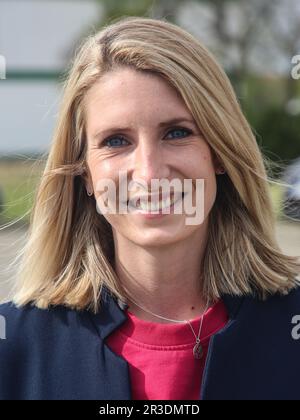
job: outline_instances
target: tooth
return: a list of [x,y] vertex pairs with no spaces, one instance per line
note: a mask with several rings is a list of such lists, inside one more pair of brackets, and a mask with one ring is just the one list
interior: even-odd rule
[[140,208],[144,211],[148,211],[148,207],[146,203],[142,202],[140,204]]
[[168,198],[167,200],[163,200],[162,205],[163,208],[166,208],[170,206],[170,201]]
[[[136,200],[135,204],[135,208],[141,209],[142,211],[149,212],[155,212],[162,209],[167,208],[174,204],[175,200],[174,196],[171,197],[173,198],[168,197],[164,200],[156,201],[153,202],[140,199]],[[134,202],[130,203],[133,207]]]
[[155,203],[155,202],[151,204],[151,211],[157,211],[159,209],[160,205],[160,203]]

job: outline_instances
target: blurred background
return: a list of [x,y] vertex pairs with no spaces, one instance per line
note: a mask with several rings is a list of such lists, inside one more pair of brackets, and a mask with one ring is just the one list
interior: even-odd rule
[[277,235],[282,249],[289,255],[300,255],[300,0],[294,0],[67,0],[0,0],[0,225],[7,228],[0,230],[0,299],[5,300],[14,277],[16,252],[24,245],[35,191],[49,148],[57,115],[63,78],[76,49],[82,38],[96,31],[112,20],[122,16],[146,16],[166,19],[183,27],[200,39],[215,55],[226,71],[232,82],[242,107],[251,125],[263,154],[270,160],[270,176],[275,177],[278,183],[269,183],[277,218]]

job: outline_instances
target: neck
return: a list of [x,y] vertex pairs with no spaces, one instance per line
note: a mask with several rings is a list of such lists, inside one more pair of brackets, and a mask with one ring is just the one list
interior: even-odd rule
[[[202,280],[201,263],[206,244],[205,238],[197,233],[193,236],[189,236],[186,240],[176,244],[169,244],[164,247],[143,247],[119,236],[115,242],[115,269],[122,286],[128,297],[127,303],[129,306],[128,310],[141,319],[154,322],[164,323],[168,322],[147,312],[148,311],[166,318],[177,320],[190,320],[202,315],[208,301],[202,296]],[[139,306],[135,305],[134,300]]]

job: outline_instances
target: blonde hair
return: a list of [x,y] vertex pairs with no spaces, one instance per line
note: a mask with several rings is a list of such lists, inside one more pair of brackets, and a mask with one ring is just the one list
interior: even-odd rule
[[27,243],[22,258],[12,300],[18,307],[30,302],[40,308],[61,304],[77,309],[92,308],[95,313],[99,310],[101,289],[104,284],[116,298],[126,299],[114,268],[114,246],[111,226],[103,216],[97,213],[94,198],[87,196],[83,177],[87,170],[85,159],[86,149],[85,123],[83,103],[87,90],[106,73],[120,66],[129,66],[134,69],[157,74],[177,89],[197,123],[212,151],[226,169],[226,174],[217,178],[217,194],[216,201],[209,215],[209,236],[202,264],[203,276],[203,294],[214,301],[223,294],[240,295],[251,294],[263,299],[275,293],[285,294],[299,285],[300,262],[298,258],[284,255],[277,242],[275,235],[275,213],[272,206],[268,183],[269,179],[265,165],[267,161],[260,151],[255,138],[240,108],[229,79],[209,51],[193,36],[179,27],[166,21],[148,18],[128,17],[109,24],[98,33],[88,37],[78,50],[64,86],[64,93],[53,141],[36,195],[31,217]]

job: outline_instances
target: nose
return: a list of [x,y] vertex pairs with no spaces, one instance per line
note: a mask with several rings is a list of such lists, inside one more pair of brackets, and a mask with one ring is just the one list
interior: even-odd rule
[[153,140],[148,138],[142,138],[139,142],[133,154],[132,167],[132,175],[131,177],[133,181],[142,180],[144,184],[148,186],[148,190],[152,189],[151,188],[151,179],[157,179],[159,180],[164,179],[169,179],[170,173],[170,164],[167,160],[166,150],[162,150],[161,145],[157,140]]

